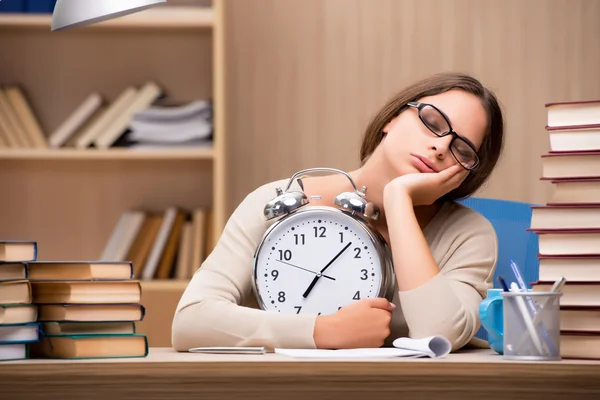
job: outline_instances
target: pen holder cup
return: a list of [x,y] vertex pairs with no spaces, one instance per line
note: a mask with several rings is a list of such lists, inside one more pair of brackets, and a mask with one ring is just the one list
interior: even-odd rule
[[503,300],[503,314],[504,330],[503,357],[507,359],[518,360],[547,361],[560,360],[560,297],[563,293],[557,292],[505,292],[501,293]]

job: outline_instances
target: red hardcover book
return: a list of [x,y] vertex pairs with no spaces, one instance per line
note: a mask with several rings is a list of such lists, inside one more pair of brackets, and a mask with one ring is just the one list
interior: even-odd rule
[[587,151],[600,150],[600,124],[594,124],[590,125],[555,126],[554,127],[546,126],[550,144],[550,150],[555,151]]
[[548,179],[581,178],[596,178],[600,170],[600,150],[595,151],[572,151],[558,152],[552,151],[541,156],[542,164],[542,178]]
[[549,255],[538,254],[539,266],[539,280],[544,281],[553,282],[563,277],[569,282],[600,282],[600,254],[582,254],[567,255],[563,254]]
[[554,229],[600,229],[600,203],[598,204],[581,204],[569,205],[565,204],[540,206],[532,206],[532,216],[530,228],[535,230]]
[[532,231],[538,235],[539,253],[545,255],[576,255],[597,254],[600,249],[600,229],[548,229],[542,230],[529,228],[528,231]]
[[600,100],[583,100],[579,101],[573,101],[551,102],[545,104],[547,111],[547,126],[551,127],[558,126],[568,126],[587,125],[600,124]]

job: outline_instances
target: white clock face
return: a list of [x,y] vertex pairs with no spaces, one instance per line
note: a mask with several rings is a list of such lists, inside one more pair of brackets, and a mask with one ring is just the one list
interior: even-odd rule
[[254,277],[257,291],[265,309],[279,312],[302,314],[307,313],[324,315],[336,312],[339,308],[359,299],[379,297],[383,279],[382,262],[376,248],[365,229],[350,216],[340,213],[309,208],[295,213],[274,227],[258,251],[255,262]]

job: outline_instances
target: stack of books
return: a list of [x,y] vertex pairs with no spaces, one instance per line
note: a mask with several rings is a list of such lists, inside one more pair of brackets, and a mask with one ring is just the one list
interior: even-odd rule
[[546,205],[534,206],[530,229],[537,234],[539,246],[539,280],[531,285],[534,291],[547,291],[558,278],[564,277],[566,281],[560,303],[561,354],[563,358],[585,358],[600,359],[600,101],[589,101],[550,103],[546,104],[548,122],[546,127],[550,144],[550,151],[542,157],[542,179],[552,182],[554,191]]
[[80,262],[76,261],[35,261],[27,264],[32,291],[33,303],[38,306],[38,322],[42,323],[42,337],[40,341],[30,345],[30,357],[35,358],[65,358],[70,359],[124,357],[145,357],[148,352],[148,343],[145,335],[136,334],[134,321],[141,321],[145,311],[141,303],[141,287],[139,281],[133,280],[133,266],[131,262],[97,261]]
[[59,358],[66,359],[144,357],[148,354],[148,343],[146,335],[136,334],[136,322],[144,319],[145,309],[141,303],[141,286],[139,281],[133,279],[133,263],[128,261],[41,261],[37,259],[37,243],[29,241],[0,241],[0,360],[9,360],[31,358]]
[[138,111],[133,114],[129,127],[130,131],[127,135],[127,140],[131,141],[130,147],[135,148],[176,147],[212,147],[213,119],[212,102],[208,101],[197,100],[184,104],[163,105],[157,104]]
[[37,246],[36,242],[0,241],[0,361],[28,359],[28,344],[39,341],[40,337],[40,326],[37,322],[37,307],[32,302],[32,293],[30,283],[27,279],[27,266],[26,262],[35,260],[37,253]]

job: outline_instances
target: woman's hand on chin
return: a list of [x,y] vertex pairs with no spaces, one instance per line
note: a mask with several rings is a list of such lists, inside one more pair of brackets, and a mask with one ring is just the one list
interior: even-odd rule
[[465,170],[462,166],[456,164],[440,172],[407,174],[394,179],[387,184],[384,190],[384,206],[385,208],[394,203],[400,198],[407,196],[411,199],[413,206],[430,205],[444,195],[457,188],[464,180],[468,175],[469,171]]

